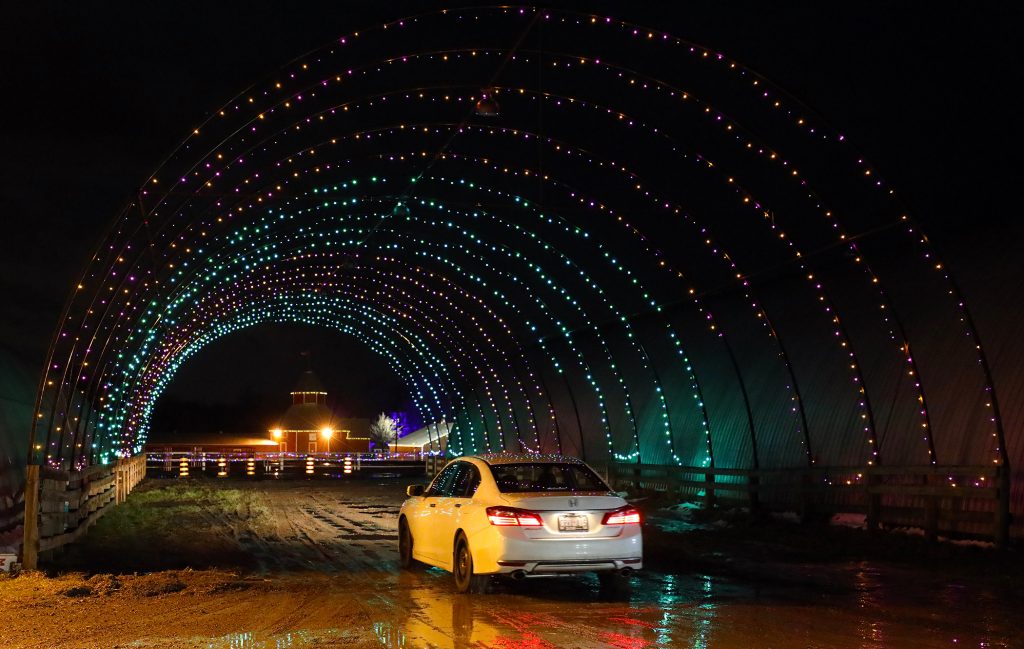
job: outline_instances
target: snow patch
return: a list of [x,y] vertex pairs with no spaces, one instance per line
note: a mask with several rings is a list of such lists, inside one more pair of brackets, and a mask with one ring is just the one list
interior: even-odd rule
[[702,506],[696,503],[690,502],[684,502],[676,505],[672,505],[666,509],[674,511],[685,510],[698,510],[702,509]]

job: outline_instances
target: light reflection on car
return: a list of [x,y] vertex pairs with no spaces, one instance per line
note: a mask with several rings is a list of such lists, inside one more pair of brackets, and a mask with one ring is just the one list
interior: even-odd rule
[[609,488],[596,472],[580,460],[568,456],[501,453],[467,456],[449,462],[425,490],[421,485],[410,486],[399,516],[399,550],[401,567],[412,568],[417,561],[453,572],[457,592],[483,592],[493,575],[506,575],[516,579],[596,572],[604,586],[623,587],[630,572],[642,567],[642,537],[639,512]]

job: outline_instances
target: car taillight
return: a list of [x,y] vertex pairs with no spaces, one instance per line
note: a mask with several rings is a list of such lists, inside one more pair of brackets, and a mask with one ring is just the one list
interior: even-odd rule
[[543,524],[538,514],[529,511],[516,508],[506,507],[488,507],[486,511],[491,524],[498,526],[542,526]]
[[603,518],[602,525],[614,525],[637,524],[641,523],[639,511],[632,507],[627,506],[613,511],[607,512]]

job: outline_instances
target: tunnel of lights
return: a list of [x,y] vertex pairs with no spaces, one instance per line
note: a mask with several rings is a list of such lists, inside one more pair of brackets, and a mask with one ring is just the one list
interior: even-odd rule
[[230,332],[270,322],[298,322],[332,328],[370,347],[404,382],[422,423],[450,422],[449,454],[500,450],[571,453],[589,460],[738,468],[1008,463],[1006,444],[985,352],[958,287],[897,195],[841,132],[754,71],[723,54],[659,31],[603,16],[527,8],[500,7],[438,11],[351,33],[292,61],[219,107],[161,164],[104,234],[67,302],[41,382],[29,462],[70,469],[140,453],[155,403],[184,361]]

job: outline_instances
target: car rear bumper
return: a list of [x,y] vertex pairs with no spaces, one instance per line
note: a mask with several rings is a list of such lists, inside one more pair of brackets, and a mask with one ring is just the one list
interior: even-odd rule
[[470,546],[473,553],[475,572],[485,574],[509,574],[523,571],[528,575],[566,574],[599,571],[621,571],[626,568],[641,569],[643,564],[642,534],[639,526],[626,526],[620,535],[615,537],[603,537],[526,538],[521,529],[492,527],[484,530],[475,538],[470,538]]
[[586,572],[620,572],[627,569],[637,570],[642,568],[642,557],[632,557],[630,558],[607,559],[576,561],[513,561],[503,560],[498,562],[500,569],[497,574],[513,574],[521,571],[526,576],[534,576],[581,573]]

